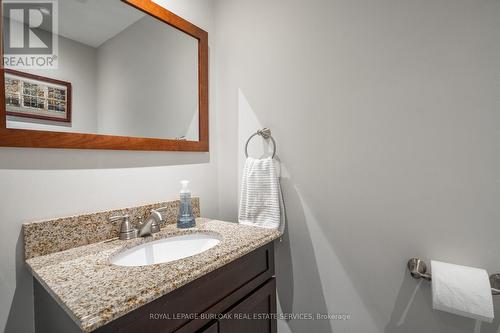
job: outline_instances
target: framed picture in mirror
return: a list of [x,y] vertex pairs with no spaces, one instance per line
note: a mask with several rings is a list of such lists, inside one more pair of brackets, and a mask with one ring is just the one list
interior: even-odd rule
[[56,122],[71,123],[71,83],[11,69],[5,69],[5,95],[6,115],[13,117],[21,117],[35,119],[46,120]]

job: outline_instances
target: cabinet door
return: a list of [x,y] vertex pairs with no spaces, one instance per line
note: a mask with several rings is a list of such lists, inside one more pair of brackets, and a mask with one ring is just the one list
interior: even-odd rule
[[276,296],[275,279],[273,278],[251,294],[229,311],[226,314],[223,318],[219,320],[219,333],[277,333],[277,324],[275,316],[276,312]]
[[216,322],[214,323],[208,327],[203,329],[197,333],[219,333],[219,329],[218,322]]

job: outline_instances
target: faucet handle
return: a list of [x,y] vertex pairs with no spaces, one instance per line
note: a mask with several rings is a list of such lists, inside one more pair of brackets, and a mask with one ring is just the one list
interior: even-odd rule
[[121,226],[120,229],[119,239],[123,240],[127,240],[135,238],[137,238],[138,231],[134,227],[130,221],[130,216],[127,214],[119,216],[120,215],[109,217],[108,220],[110,222],[121,220],[122,220]]

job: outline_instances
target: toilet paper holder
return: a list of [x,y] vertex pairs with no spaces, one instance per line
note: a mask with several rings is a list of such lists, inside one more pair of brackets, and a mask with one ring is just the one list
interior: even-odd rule
[[[427,281],[431,281],[432,275],[427,272],[427,266],[425,262],[419,258],[410,258],[407,264],[407,267],[409,271],[411,276],[415,279],[423,279]],[[496,273],[489,276],[490,283],[491,287],[492,295],[500,295],[500,273]]]

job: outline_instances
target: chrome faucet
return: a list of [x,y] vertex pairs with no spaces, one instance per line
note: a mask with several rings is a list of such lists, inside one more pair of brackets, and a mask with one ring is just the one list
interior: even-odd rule
[[160,223],[164,220],[160,212],[167,209],[167,207],[163,207],[156,209],[152,209],[148,218],[143,222],[139,222],[136,229],[130,221],[129,215],[113,216],[108,219],[109,222],[113,222],[118,220],[122,220],[119,237],[120,240],[128,240],[133,239],[139,237],[144,237],[149,236],[160,231]]
[[160,224],[163,220],[162,216],[158,211],[154,209],[150,211],[150,215],[146,220],[145,222],[139,223],[138,228],[138,233],[139,237],[144,237],[160,231],[160,227],[159,222]]

